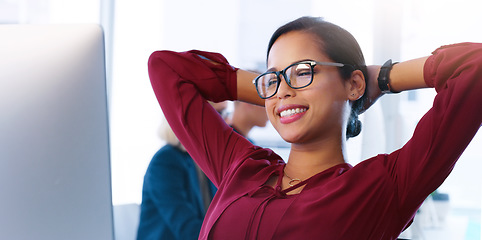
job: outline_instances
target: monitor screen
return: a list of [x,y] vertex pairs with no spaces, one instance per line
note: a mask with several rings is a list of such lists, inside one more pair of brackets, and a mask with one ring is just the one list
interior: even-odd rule
[[103,31],[100,26],[92,24],[67,25],[0,25],[0,195],[0,239],[83,239],[113,239],[113,231],[107,107]]

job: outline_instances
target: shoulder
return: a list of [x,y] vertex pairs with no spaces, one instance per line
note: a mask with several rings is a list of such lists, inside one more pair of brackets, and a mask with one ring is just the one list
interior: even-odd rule
[[159,164],[166,165],[183,165],[187,163],[192,162],[192,159],[187,152],[183,151],[173,145],[167,144],[166,145],[159,149],[154,155],[151,161],[151,166],[152,164],[161,165]]
[[181,157],[189,157],[189,155],[186,150],[182,149],[181,148],[171,144],[167,143],[167,144],[160,148],[155,154],[156,155],[175,155]]
[[379,175],[386,175],[389,173],[390,165],[394,165],[396,160],[392,158],[396,155],[396,152],[394,152],[393,156],[388,155],[390,154],[379,154],[368,159],[362,161],[347,171],[354,173],[355,172],[364,175],[372,175],[370,176]]

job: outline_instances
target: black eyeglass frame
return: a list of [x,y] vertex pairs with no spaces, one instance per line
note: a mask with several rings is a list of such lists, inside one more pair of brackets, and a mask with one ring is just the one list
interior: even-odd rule
[[[255,86],[258,94],[260,98],[265,99],[271,98],[273,96],[277,93],[281,80],[280,75],[284,75],[283,76],[285,80],[288,85],[289,86],[294,89],[299,89],[304,88],[308,86],[313,82],[314,74],[314,68],[316,65],[329,66],[342,67],[349,66],[353,68],[353,66],[347,64],[331,62],[321,62],[313,60],[306,60],[294,63],[279,71],[271,71],[263,73],[256,77],[252,82]],[[300,64],[309,64],[311,68],[311,78],[309,82],[309,83],[304,86],[300,87],[294,87],[291,85],[291,81],[286,75],[286,71],[293,66],[298,65]],[[277,76],[276,89],[273,94],[270,95],[265,97],[262,97],[257,84],[259,79],[268,74],[274,74]]]

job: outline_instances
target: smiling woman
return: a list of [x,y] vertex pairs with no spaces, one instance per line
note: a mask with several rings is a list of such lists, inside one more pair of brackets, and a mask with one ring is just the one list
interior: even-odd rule
[[[207,213],[199,239],[396,239],[409,224],[423,200],[440,185],[450,173],[455,163],[482,124],[482,114],[479,110],[482,98],[477,92],[482,91],[482,82],[475,77],[482,74],[482,44],[465,43],[439,48],[430,56],[390,65],[392,71],[380,71],[380,66],[366,66],[358,44],[348,32],[319,18],[302,17],[278,29],[271,39],[267,56],[267,65],[270,70],[260,76],[234,67],[220,54],[200,51],[179,52],[159,51],[152,54],[149,60],[149,74],[154,91],[165,115],[174,132],[193,158],[219,189]],[[434,106],[420,121],[410,141],[392,154],[381,154],[366,160],[353,167],[346,162],[346,137],[355,136],[361,131],[357,115],[369,107],[383,94],[378,87],[377,79],[388,79],[392,91],[404,91],[425,87],[434,87],[438,93]],[[229,128],[206,101],[240,100],[265,106],[271,123],[283,139],[291,143],[291,150],[287,162],[269,149],[257,147]],[[333,33],[323,35],[322,31],[329,27]]]

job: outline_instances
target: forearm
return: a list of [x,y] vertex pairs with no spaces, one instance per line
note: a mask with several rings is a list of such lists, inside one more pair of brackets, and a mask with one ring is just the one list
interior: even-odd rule
[[402,62],[394,65],[390,73],[390,86],[393,91],[403,91],[424,88],[428,87],[424,79],[424,75],[423,68],[424,70],[424,65],[428,57],[420,58]]
[[247,71],[238,68],[237,73],[237,96],[238,100],[258,105],[263,106],[265,101],[258,96],[255,86],[252,82],[258,75],[258,73]]
[[[246,102],[257,105],[264,106],[264,100],[259,97],[256,90],[255,85],[251,82],[260,74],[255,72],[239,69],[238,68],[236,72],[237,84],[237,100]],[[215,60],[200,56],[204,59],[210,62],[215,65],[220,64]]]

